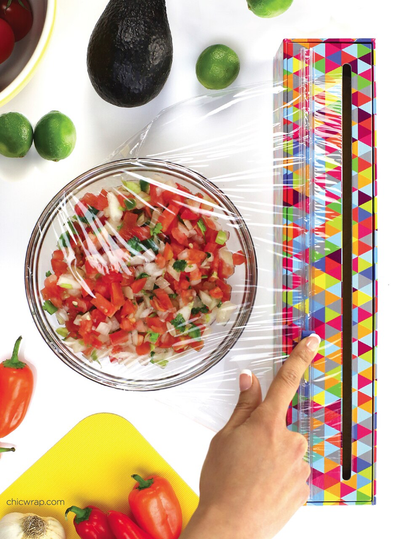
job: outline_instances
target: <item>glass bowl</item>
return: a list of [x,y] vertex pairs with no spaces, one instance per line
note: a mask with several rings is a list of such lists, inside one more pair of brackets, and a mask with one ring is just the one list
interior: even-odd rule
[[[66,364],[82,375],[101,384],[120,389],[145,391],[169,388],[191,380],[205,372],[219,362],[237,342],[248,322],[255,300],[257,285],[257,266],[255,250],[250,233],[238,210],[222,191],[201,175],[180,165],[164,161],[145,159],[115,161],[99,166],[84,173],[65,186],[48,204],[36,223],[28,245],[25,263],[25,287],[30,310],[36,325],[45,341],[56,355]],[[226,246],[232,252],[243,251],[246,261],[235,267],[235,272],[227,281],[232,287],[231,301],[236,307],[229,321],[224,326],[214,322],[201,350],[192,349],[175,355],[164,368],[150,363],[144,365],[137,361],[116,363],[107,356],[96,361],[84,357],[82,353],[75,353],[56,331],[59,326],[56,316],[48,313],[42,308],[44,301],[41,291],[44,287],[45,275],[51,268],[51,257],[64,230],[63,226],[74,213],[75,205],[83,195],[89,192],[97,195],[104,189],[119,187],[122,182],[142,179],[159,187],[173,181],[189,189],[193,195],[201,194],[212,201],[213,211],[223,230],[230,234]]]

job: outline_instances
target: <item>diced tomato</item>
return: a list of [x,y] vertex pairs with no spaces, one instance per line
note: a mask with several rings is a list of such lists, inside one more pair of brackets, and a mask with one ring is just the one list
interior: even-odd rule
[[142,344],[137,346],[136,349],[137,354],[140,356],[144,355],[148,355],[150,352],[151,347],[149,342],[146,342]]
[[138,334],[137,337],[137,345],[135,346],[140,346],[144,341],[145,335],[142,334]]
[[204,341],[202,340],[196,341],[198,340],[194,340],[189,343],[189,346],[193,348],[197,351],[199,351],[203,348],[204,344]]
[[208,252],[213,254],[218,250],[219,246],[220,245],[214,242],[210,242],[206,244],[203,251]]
[[189,221],[197,220],[199,219],[199,215],[196,213],[195,213],[188,208],[185,208],[181,213],[181,218],[184,220],[191,220]]
[[59,276],[65,273],[67,273],[68,269],[67,265],[64,261],[56,259],[52,259],[51,261],[51,265],[54,272],[57,276]]
[[166,265],[166,261],[163,255],[159,254],[158,254],[155,259],[155,262],[157,266],[161,269],[163,269]]
[[138,279],[133,282],[130,286],[134,294],[138,294],[144,287],[146,283],[147,279],[145,276],[144,278]]
[[177,339],[168,333],[165,333],[158,343],[158,347],[163,348],[165,349],[170,348],[176,343]]
[[218,270],[218,274],[221,280],[222,279],[227,279],[233,275],[235,271],[235,267],[228,264],[222,259],[220,257],[219,261]]
[[204,260],[205,260],[207,256],[206,252],[196,249],[187,249],[188,253],[187,255],[187,259],[189,263],[194,264],[201,265]]
[[90,311],[90,315],[93,322],[93,324],[96,328],[101,322],[105,322],[106,318],[106,315],[101,311],[97,309],[94,309]]
[[171,233],[174,239],[180,244],[186,246],[188,246],[188,238],[185,233],[181,231],[178,227],[176,227],[172,229]]
[[197,267],[196,269],[191,272],[190,271],[189,278],[190,276],[190,281],[196,281],[201,279],[201,272]]
[[154,332],[159,333],[163,333],[167,332],[167,329],[166,322],[157,317],[146,317],[146,323],[149,328]]
[[168,243],[165,244],[165,248],[163,254],[163,255],[166,261],[169,262],[173,257],[173,250],[170,244]]
[[135,329],[136,325],[136,320],[133,318],[125,318],[121,320],[120,327],[124,330],[128,331],[132,331]]
[[82,287],[82,293],[83,297],[85,297],[91,295],[92,291],[94,288],[95,282],[94,280],[87,277],[84,277],[84,278],[81,283]]
[[52,253],[52,259],[55,260],[63,261],[64,259],[64,252],[60,249],[56,250]]
[[79,327],[79,334],[83,337],[84,337],[89,334],[92,330],[93,321],[90,319],[91,320],[87,320],[83,319],[85,320],[81,320]]
[[102,278],[100,278],[95,281],[94,288],[94,292],[100,294],[106,298],[110,300],[111,294],[110,284],[104,282]]
[[170,244],[175,258],[177,258],[179,254],[180,253],[182,252],[184,248],[183,245],[182,245],[177,242],[173,240]]
[[210,218],[206,216],[203,216],[202,218],[205,224],[208,229],[213,230],[217,233],[217,228],[215,222]]
[[111,302],[114,306],[119,308],[123,306],[125,302],[125,298],[120,283],[116,282],[112,282],[111,285]]
[[124,287],[131,286],[131,285],[134,281],[135,280],[133,272],[130,273],[132,274],[122,273],[122,279],[120,283],[122,287]]
[[216,299],[222,299],[223,297],[223,291],[218,286],[209,291],[210,296]]
[[136,307],[131,300],[127,299],[124,304],[121,311],[121,316],[123,317],[127,317],[130,315],[134,314],[136,311]]
[[158,222],[162,224],[162,231],[165,232],[167,231],[174,220],[178,214],[179,210],[179,206],[175,203],[171,202],[168,206],[163,212],[160,216]]
[[119,283],[122,281],[122,274],[118,272],[114,272],[112,271],[108,273],[104,275],[103,275],[101,279],[103,283],[112,285],[111,284],[116,282]]
[[185,306],[186,305],[187,305],[193,301],[195,296],[195,292],[193,290],[187,289],[186,290],[182,290],[180,293],[181,298]]
[[78,332],[79,326],[75,324],[74,323],[71,319],[65,322],[66,329],[69,331],[69,336],[76,339],[77,338],[79,338],[79,336]]
[[112,344],[115,345],[119,345],[119,344],[127,342],[129,339],[129,332],[125,330],[122,329],[109,335]]
[[154,308],[159,311],[166,311],[172,308],[173,306],[168,294],[163,290],[162,289],[158,289],[154,290],[154,292],[155,297],[152,301],[151,299],[151,304],[154,305]]
[[77,313],[84,313],[88,312],[91,308],[92,304],[90,300],[79,297],[69,297],[63,301],[65,306],[69,311],[73,311]]
[[216,281],[216,285],[222,290],[223,294],[223,301],[229,301],[231,298],[231,291],[232,289],[230,285],[219,279]]
[[232,255],[234,265],[241,265],[245,263],[246,259],[246,258],[243,252],[240,250]]
[[96,206],[94,207],[100,211],[101,211],[108,207],[107,191],[103,189],[102,190],[96,199]]
[[115,314],[118,309],[118,308],[113,305],[104,297],[99,293],[96,293],[96,294],[95,298],[90,302],[94,305],[102,312],[107,316],[111,318]]

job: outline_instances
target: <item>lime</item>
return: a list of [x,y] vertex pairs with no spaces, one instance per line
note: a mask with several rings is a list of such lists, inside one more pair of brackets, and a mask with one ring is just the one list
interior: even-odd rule
[[26,117],[19,113],[13,112],[0,115],[0,154],[9,157],[15,158],[25,156],[31,147],[33,139],[33,129]]
[[196,66],[196,74],[199,81],[203,86],[209,89],[222,89],[228,87],[238,76],[240,69],[240,62],[236,53],[230,48],[221,44],[216,44],[205,49],[198,58]]
[[256,15],[263,18],[268,18],[275,17],[282,14],[287,11],[292,4],[293,0],[247,0],[248,6],[251,11]]
[[40,119],[35,128],[34,137],[35,146],[40,156],[47,160],[58,161],[67,158],[72,152],[75,146],[76,140],[76,130],[72,121],[65,115],[57,111],[51,111]]

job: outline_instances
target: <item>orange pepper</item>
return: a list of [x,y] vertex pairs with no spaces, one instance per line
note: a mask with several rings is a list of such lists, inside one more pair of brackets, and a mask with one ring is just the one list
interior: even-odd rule
[[18,353],[22,337],[19,337],[14,346],[12,357],[4,361],[0,365],[0,438],[3,438],[16,429],[22,422],[26,414],[32,396],[34,383],[33,374],[28,365],[18,359]]

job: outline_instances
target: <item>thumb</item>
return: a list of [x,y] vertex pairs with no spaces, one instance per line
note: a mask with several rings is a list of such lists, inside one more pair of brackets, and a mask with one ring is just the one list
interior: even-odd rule
[[239,378],[240,390],[240,395],[236,406],[225,428],[236,428],[242,424],[250,417],[252,413],[262,402],[262,394],[260,384],[257,378],[251,371],[244,369],[241,373]]

